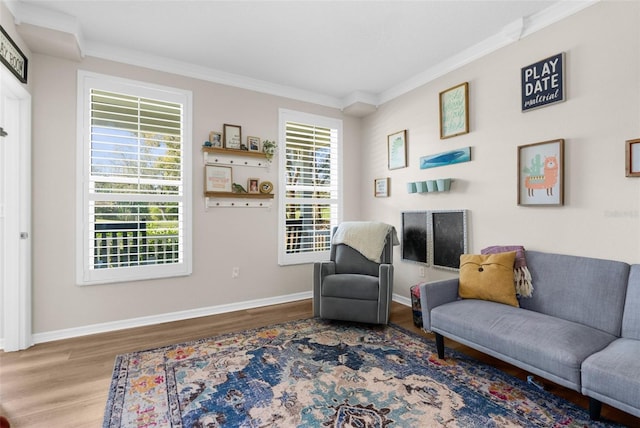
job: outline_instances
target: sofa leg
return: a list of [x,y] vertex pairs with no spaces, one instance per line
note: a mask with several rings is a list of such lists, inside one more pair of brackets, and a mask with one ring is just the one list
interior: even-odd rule
[[444,359],[444,338],[441,334],[437,333],[435,333],[436,345],[439,360],[440,359]]
[[592,420],[596,421],[600,419],[600,416],[602,404],[599,400],[595,399],[596,398],[589,397],[589,413],[591,420]]

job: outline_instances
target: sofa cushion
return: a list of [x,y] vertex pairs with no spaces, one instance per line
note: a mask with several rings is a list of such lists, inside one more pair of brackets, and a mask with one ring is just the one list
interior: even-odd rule
[[540,374],[560,384],[580,391],[580,372],[581,364],[586,357],[602,349],[617,338],[602,331],[579,324],[539,313],[492,302],[477,300],[460,300],[436,307],[431,312],[431,329],[455,340],[459,340],[471,346],[478,345],[483,352],[494,351],[493,355],[528,370],[535,368],[540,370]]
[[[582,366],[582,393],[595,398],[602,399],[630,413],[640,416],[638,408],[640,401],[640,358],[640,341],[622,338],[615,341],[603,350],[592,355],[585,360]],[[616,403],[611,403],[611,399]]]
[[516,255],[515,251],[501,253],[481,255],[464,254],[460,256],[460,267],[459,294],[461,298],[487,300],[514,306],[519,306],[515,291],[513,267]]
[[624,310],[621,337],[630,338],[640,340],[640,264],[635,264],[631,266],[629,277]]
[[623,262],[532,251],[526,250],[527,265],[530,271],[535,289],[532,297],[520,300],[520,307],[589,326],[620,337],[622,318],[630,266]]
[[350,299],[369,300],[378,300],[379,294],[379,278],[365,275],[351,274],[341,274],[339,275],[329,275],[325,277],[321,287],[321,295],[324,297],[333,297]]

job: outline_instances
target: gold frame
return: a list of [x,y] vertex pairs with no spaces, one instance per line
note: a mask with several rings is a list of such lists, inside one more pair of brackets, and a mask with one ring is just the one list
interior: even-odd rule
[[[469,87],[468,82],[465,82],[440,92],[439,97],[440,140],[453,137],[464,134],[469,133]],[[446,131],[449,127],[448,123],[452,120],[461,120],[461,115],[464,121],[461,125],[457,124],[451,131]],[[462,100],[463,105],[457,105],[461,94]],[[454,100],[447,99],[447,97],[455,97]],[[452,101],[456,103],[452,105]],[[459,110],[464,109],[464,111]]]

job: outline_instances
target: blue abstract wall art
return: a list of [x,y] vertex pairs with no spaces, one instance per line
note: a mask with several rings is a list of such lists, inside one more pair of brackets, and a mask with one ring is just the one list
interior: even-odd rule
[[432,155],[424,156],[420,158],[420,169],[425,169],[449,165],[459,163],[471,161],[471,148],[469,147],[463,148],[454,150]]

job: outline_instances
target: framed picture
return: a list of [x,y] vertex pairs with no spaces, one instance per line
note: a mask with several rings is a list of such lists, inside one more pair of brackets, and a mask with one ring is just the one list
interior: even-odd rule
[[219,148],[223,148],[222,139],[222,135],[220,132],[216,132],[212,131],[209,135],[209,142],[211,143],[211,147]]
[[564,75],[565,53],[560,53],[542,60],[521,69],[521,107],[523,112],[561,102],[565,101],[565,79]]
[[448,89],[439,93],[440,131],[440,138],[444,139],[467,133],[469,132],[469,115],[468,92],[468,82],[466,82]]
[[406,156],[406,129],[392,134],[388,135],[388,169],[392,170],[407,167]]
[[247,138],[247,142],[248,150],[254,152],[259,152],[260,150],[260,138],[256,137],[248,136]]
[[205,192],[232,192],[232,167],[210,165],[205,166]]
[[255,194],[260,193],[259,184],[259,179],[257,178],[248,178],[247,183],[247,187],[248,193]]
[[377,197],[388,197],[389,195],[389,181],[390,181],[389,177],[385,177],[387,178],[379,178],[374,180],[374,196]]
[[223,129],[224,143],[224,147],[230,149],[236,149],[238,150],[242,148],[241,129],[241,127],[236,125],[224,124]]
[[526,145],[518,147],[518,205],[527,206],[563,206],[564,190],[564,139],[558,139],[544,142]]
[[413,211],[409,212],[402,212],[402,235],[401,250],[402,260],[420,263],[424,264],[428,264],[427,251],[428,251],[427,236],[427,211]]
[[429,251],[431,258],[431,264],[433,267],[451,270],[459,270],[460,255],[467,253],[467,210],[450,210],[446,211],[428,211],[428,221]]
[[626,140],[626,166],[625,168],[627,177],[640,177],[640,139],[635,139],[631,140]]

